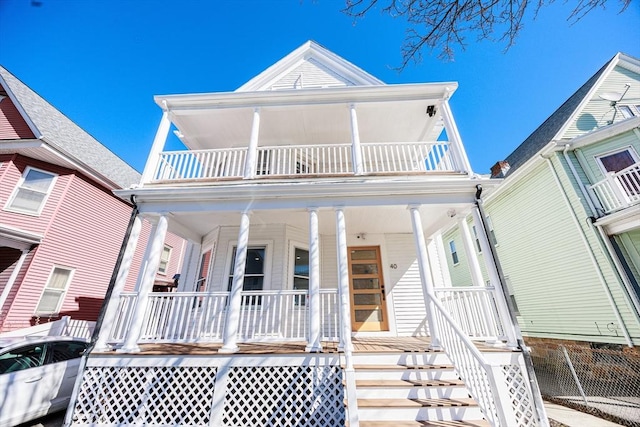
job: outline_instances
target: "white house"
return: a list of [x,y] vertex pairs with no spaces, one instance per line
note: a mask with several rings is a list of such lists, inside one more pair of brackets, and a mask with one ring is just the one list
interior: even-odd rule
[[[475,200],[499,184],[472,172],[448,101],[458,87],[455,82],[388,85],[310,40],[234,92],[155,96],[164,113],[139,186],[117,192],[121,197],[134,197],[141,217],[156,223],[148,242],[138,241],[139,220],[134,226],[96,345],[91,353],[66,420],[69,425],[364,426],[447,421],[452,425],[530,426],[548,423],[530,385],[517,335],[506,308],[494,261],[487,256],[486,268],[491,277],[491,285],[459,290],[451,289],[440,232],[449,228],[460,215],[474,214],[477,228],[484,230]],[[151,293],[167,230],[189,240],[189,249],[183,262],[177,293]],[[128,273],[127,255],[146,242],[146,269],[139,275],[135,292],[122,292]],[[176,151],[164,151],[172,129],[186,148]],[[478,234],[479,243],[488,247],[487,233]]]

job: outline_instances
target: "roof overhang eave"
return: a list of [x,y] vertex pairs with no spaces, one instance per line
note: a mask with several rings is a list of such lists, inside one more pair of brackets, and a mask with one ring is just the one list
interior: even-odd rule
[[158,95],[154,97],[155,103],[164,110],[175,112],[182,110],[274,106],[313,104],[351,103],[428,99],[437,100],[448,100],[458,87],[457,82],[444,82],[440,83],[410,84],[375,86],[361,86],[334,88],[250,92],[232,92],[174,95]]

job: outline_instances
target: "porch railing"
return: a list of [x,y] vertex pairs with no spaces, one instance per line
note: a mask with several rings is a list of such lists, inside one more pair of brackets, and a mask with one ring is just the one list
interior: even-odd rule
[[328,144],[324,145],[258,147],[256,176],[281,176],[296,175],[300,176],[311,175],[326,175],[349,174],[353,173],[353,165],[350,144]]
[[636,163],[618,172],[611,172],[606,175],[605,179],[589,187],[595,194],[602,206],[605,213],[609,213],[631,205],[640,202],[640,163]]
[[[150,293],[139,342],[222,342],[224,326],[227,312],[228,292],[164,292]],[[308,290],[279,290],[277,291],[243,291],[238,334],[238,342],[251,342],[271,340],[284,341],[306,341],[309,328]],[[321,321],[321,339],[331,341],[338,340],[339,320],[337,297],[337,289],[322,289],[320,293]],[[131,322],[137,297],[137,293],[122,293],[119,302],[118,315],[111,329],[110,342],[117,343],[124,342]]]
[[471,341],[465,332],[461,330],[446,309],[437,299],[430,296],[434,301],[434,317],[439,331],[441,344],[470,393],[477,402],[486,419],[492,427],[521,426],[539,426],[529,387],[527,374],[520,365],[513,362],[494,364],[490,364]]
[[453,166],[449,153],[449,145],[447,142],[413,143],[408,143],[362,143],[364,169],[365,173],[421,172],[432,171],[445,172],[454,170]]
[[[334,175],[354,175],[355,168],[351,144],[325,144],[323,145],[258,146],[254,173],[256,177],[311,176]],[[420,172],[453,172],[457,170],[451,156],[449,142],[428,142],[361,143],[363,168],[364,174],[374,174]],[[153,181],[171,181],[234,178],[244,178],[247,157],[247,148],[230,148],[226,149],[170,151],[161,153],[153,177]]]
[[493,287],[468,287],[442,287],[434,289],[436,295],[443,306],[459,326],[471,339],[484,340],[507,340],[503,323],[499,315]]

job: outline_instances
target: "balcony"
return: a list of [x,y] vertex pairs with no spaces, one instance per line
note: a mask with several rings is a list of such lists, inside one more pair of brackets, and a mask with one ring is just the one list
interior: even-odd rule
[[151,182],[181,182],[199,180],[208,180],[266,178],[278,178],[399,174],[458,172],[462,169],[453,158],[449,143],[445,141],[433,142],[389,143],[362,143],[358,154],[354,156],[353,146],[349,144],[267,146],[257,148],[255,167],[247,170],[248,148],[235,148],[161,152],[155,170]]
[[636,204],[640,202],[640,163],[636,163],[618,172],[610,172],[605,179],[589,187],[596,196],[602,206],[604,213],[608,214],[628,207]]

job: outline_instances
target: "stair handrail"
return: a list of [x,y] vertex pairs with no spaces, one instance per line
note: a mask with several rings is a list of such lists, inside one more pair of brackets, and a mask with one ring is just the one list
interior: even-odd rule
[[429,295],[433,302],[435,318],[439,329],[441,346],[453,364],[458,374],[464,382],[473,398],[477,401],[480,408],[487,421],[494,427],[505,427],[513,425],[506,420],[513,418],[507,416],[501,400],[496,379],[491,366],[467,335],[463,332],[436,297]]

